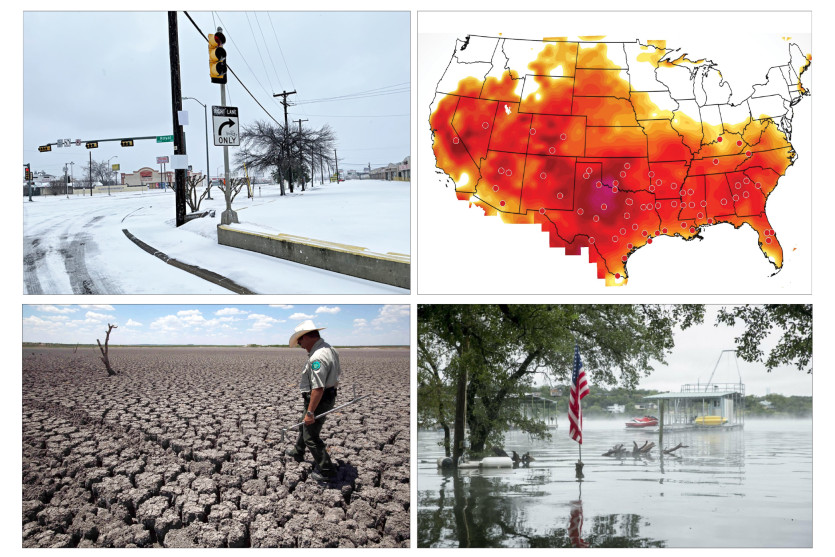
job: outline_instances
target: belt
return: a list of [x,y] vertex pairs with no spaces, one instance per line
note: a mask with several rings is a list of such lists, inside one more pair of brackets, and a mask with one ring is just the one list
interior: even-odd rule
[[[334,387],[329,387],[324,389],[323,394],[323,396],[328,395],[335,395],[337,389],[334,385]],[[303,397],[308,398],[306,397],[310,397],[310,391],[306,391],[308,392],[302,392]]]

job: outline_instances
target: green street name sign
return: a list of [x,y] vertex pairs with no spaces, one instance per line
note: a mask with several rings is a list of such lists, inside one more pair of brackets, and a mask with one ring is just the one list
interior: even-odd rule
[[171,135],[166,135],[164,136],[157,136],[156,138],[156,142],[158,143],[169,142],[173,142],[175,136]]

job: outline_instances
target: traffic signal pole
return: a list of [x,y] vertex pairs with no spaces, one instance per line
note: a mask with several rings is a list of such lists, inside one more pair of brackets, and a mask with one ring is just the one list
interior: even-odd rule
[[[171,75],[172,110],[174,145],[174,155],[187,155],[183,126],[178,122],[178,112],[182,110],[182,103],[178,36],[177,11],[168,11],[170,67]],[[185,192],[186,174],[186,168],[181,169],[175,169],[175,196],[176,226],[179,227],[185,223],[186,196]]]

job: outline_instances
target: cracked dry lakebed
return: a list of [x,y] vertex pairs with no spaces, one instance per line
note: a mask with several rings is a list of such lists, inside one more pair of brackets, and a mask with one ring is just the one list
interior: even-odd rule
[[298,423],[303,409],[297,382],[306,358],[302,349],[211,347],[110,347],[111,364],[121,375],[109,378],[95,350],[88,348],[24,348],[22,362],[22,547],[409,547],[410,509],[409,350],[397,348],[340,348],[342,375],[337,405],[367,393],[371,396],[328,416],[321,435],[338,467],[337,479],[321,485],[312,478],[312,458],[299,463],[282,453],[295,442],[296,431],[288,431],[282,444],[281,428]]

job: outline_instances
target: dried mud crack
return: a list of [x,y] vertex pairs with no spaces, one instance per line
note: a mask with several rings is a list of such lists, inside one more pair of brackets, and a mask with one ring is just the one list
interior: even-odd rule
[[289,433],[285,445],[279,444],[281,427],[297,422],[301,406],[296,381],[304,356],[300,350],[241,348],[117,348],[111,358],[122,375],[108,378],[92,350],[30,349],[23,350],[22,547],[408,547],[410,503],[409,466],[409,351],[396,349],[342,349],[343,385],[339,400],[348,401],[354,383],[359,394],[373,393],[370,398],[328,418],[322,436],[339,466],[337,480],[325,485],[313,481],[310,457],[300,464],[282,454],[295,437]]

